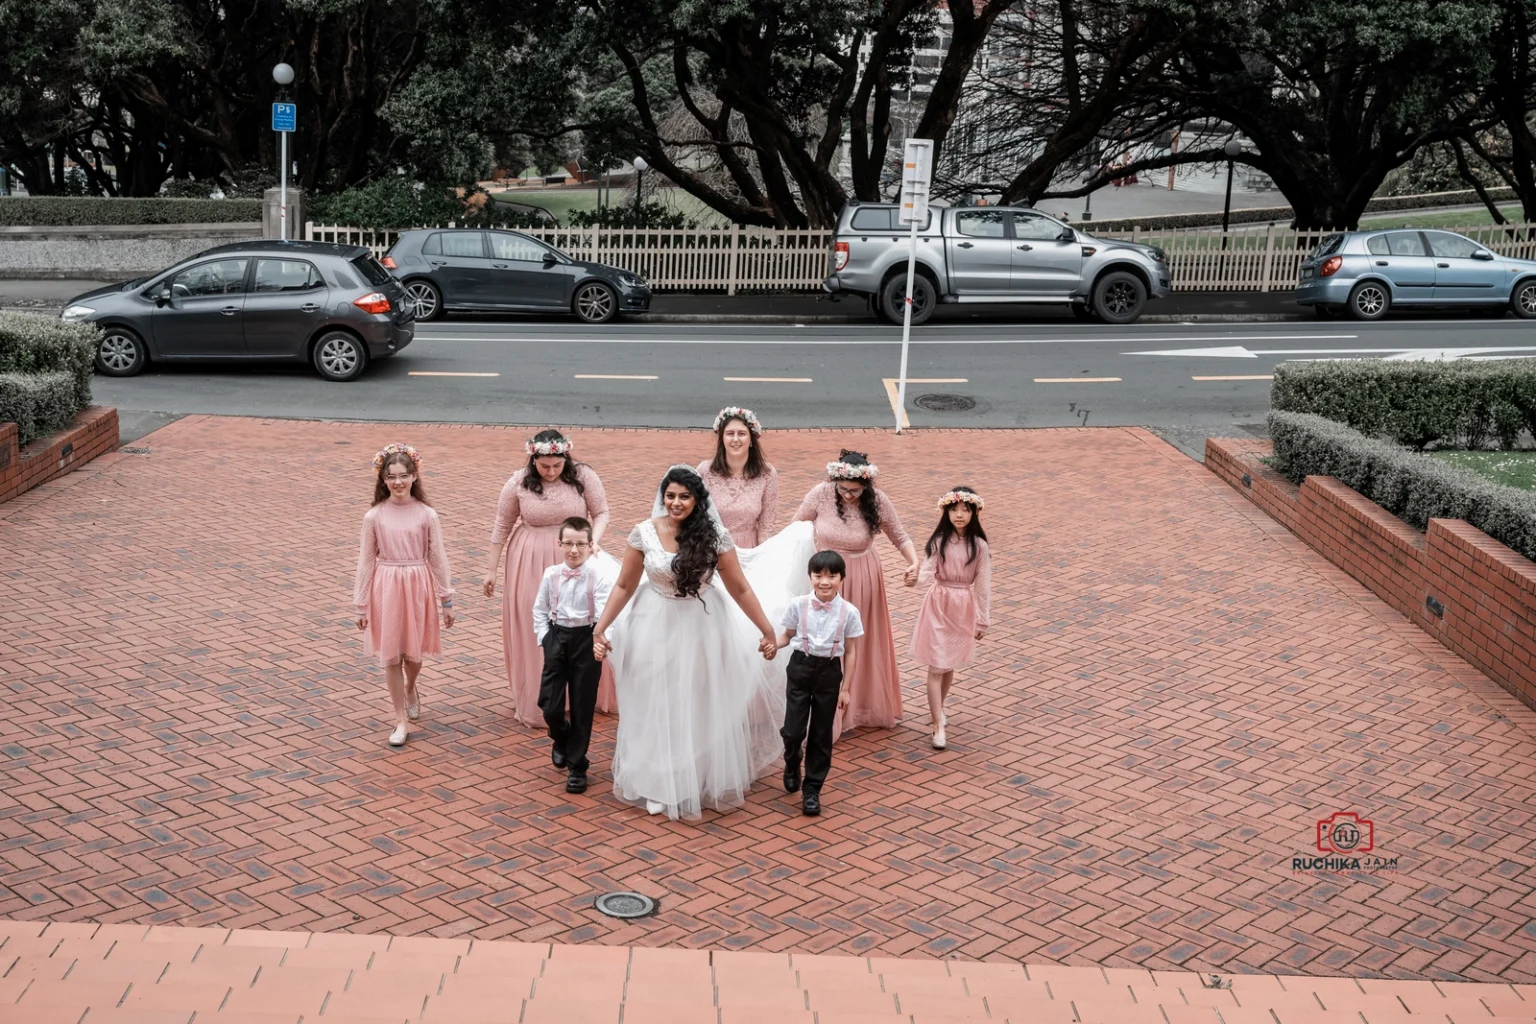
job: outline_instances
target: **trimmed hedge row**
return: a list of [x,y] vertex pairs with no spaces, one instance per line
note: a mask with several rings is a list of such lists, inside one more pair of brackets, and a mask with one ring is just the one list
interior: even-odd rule
[[0,421],[17,422],[21,445],[66,426],[75,413],[92,403],[91,385],[99,330],[94,325],[65,323],[46,315],[0,312]]
[[261,221],[261,199],[222,199],[142,198],[29,196],[0,198],[0,226],[59,227],[168,224],[246,223]]
[[1297,483],[1312,475],[1332,476],[1420,530],[1426,529],[1431,518],[1462,519],[1525,556],[1536,560],[1536,494],[1495,483],[1478,474],[1367,436],[1341,423],[1312,414],[1275,410],[1268,414],[1275,468]]
[[1314,414],[1342,423],[1370,437],[1384,436],[1419,450],[1434,443],[1478,449],[1495,440],[1506,450],[1513,447],[1523,428],[1536,434],[1536,360],[1449,361],[1445,362],[1360,360],[1281,364],[1275,369],[1270,406],[1279,411]]

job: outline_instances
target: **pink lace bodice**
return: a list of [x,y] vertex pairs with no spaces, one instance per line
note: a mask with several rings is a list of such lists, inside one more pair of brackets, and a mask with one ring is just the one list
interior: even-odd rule
[[365,514],[354,594],[354,603],[358,614],[367,615],[371,601],[373,577],[378,563],[423,563],[431,570],[436,598],[441,600],[452,596],[451,573],[443,543],[439,516],[433,508],[416,500],[399,501],[391,498],[374,506]]
[[954,538],[944,547],[942,556],[925,556],[919,574],[918,587],[925,590],[930,585],[970,588],[976,611],[976,628],[985,629],[990,625],[990,552],[986,541],[978,539],[975,560],[967,564],[969,549],[963,538]]
[[696,468],[708,490],[713,503],[736,545],[742,548],[753,548],[775,533],[778,516],[778,485],[776,469],[767,465],[763,474],[754,479],[715,474],[710,469],[711,461],[705,461]]
[[[795,516],[796,521],[813,521],[817,548],[859,553],[872,546],[874,539],[857,507],[844,507],[844,518],[838,515],[836,489],[831,481],[823,481],[808,492]],[[898,550],[910,542],[893,504],[883,491],[874,489],[881,522],[881,530]]]
[[523,487],[522,482],[527,472],[526,467],[513,474],[501,490],[491,542],[493,548],[501,548],[519,522],[530,527],[558,526],[564,519],[575,516],[586,518],[593,523],[595,536],[601,537],[609,517],[606,495],[598,475],[588,466],[579,463],[576,471],[585,491],[584,495],[563,481],[542,482],[543,494],[537,494]]

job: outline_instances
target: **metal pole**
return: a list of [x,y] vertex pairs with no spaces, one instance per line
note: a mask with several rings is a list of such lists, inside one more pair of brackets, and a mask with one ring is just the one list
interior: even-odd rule
[[636,174],[636,194],[634,210],[637,218],[641,208],[641,196],[643,185],[643,171],[637,169]]
[[915,274],[915,261],[918,227],[918,222],[914,219],[911,225],[909,240],[909,255],[905,296],[903,332],[900,365],[900,372],[896,412],[896,433],[901,434],[905,403],[905,393],[907,380],[908,354],[913,304],[913,290]]
[[1226,249],[1228,244],[1227,233],[1229,229],[1231,197],[1232,193],[1234,161],[1229,157],[1228,164],[1228,172],[1226,184],[1225,201],[1222,225],[1223,234],[1222,249]]
[[288,132],[280,132],[280,200],[281,204],[280,217],[280,240],[287,240],[287,171],[288,165],[286,139]]

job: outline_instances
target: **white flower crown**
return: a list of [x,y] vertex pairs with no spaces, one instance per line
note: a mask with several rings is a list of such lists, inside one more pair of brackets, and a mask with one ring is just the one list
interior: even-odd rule
[[761,424],[753,410],[732,406],[720,410],[711,429],[718,432],[723,424],[732,419],[739,419],[744,422],[753,436],[761,436],[763,429]]
[[827,463],[826,470],[829,478],[847,480],[873,480],[878,474],[878,467],[872,464],[855,465],[840,461],[835,461]]
[[562,438],[557,440],[537,441],[532,440],[525,442],[525,449],[528,455],[536,457],[547,456],[567,456],[573,447],[570,439]]
[[936,506],[941,510],[958,503],[965,503],[980,511],[984,508],[984,504],[980,496],[971,491],[950,491],[941,497]]

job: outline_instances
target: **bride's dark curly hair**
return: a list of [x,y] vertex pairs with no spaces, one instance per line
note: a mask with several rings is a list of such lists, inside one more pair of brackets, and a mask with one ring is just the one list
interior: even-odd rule
[[679,484],[687,488],[696,501],[691,515],[677,525],[678,552],[672,564],[678,597],[698,597],[702,586],[718,565],[718,538],[710,513],[710,494],[697,472],[685,467],[677,467],[668,471],[660,484],[659,493],[664,494],[669,485]]

